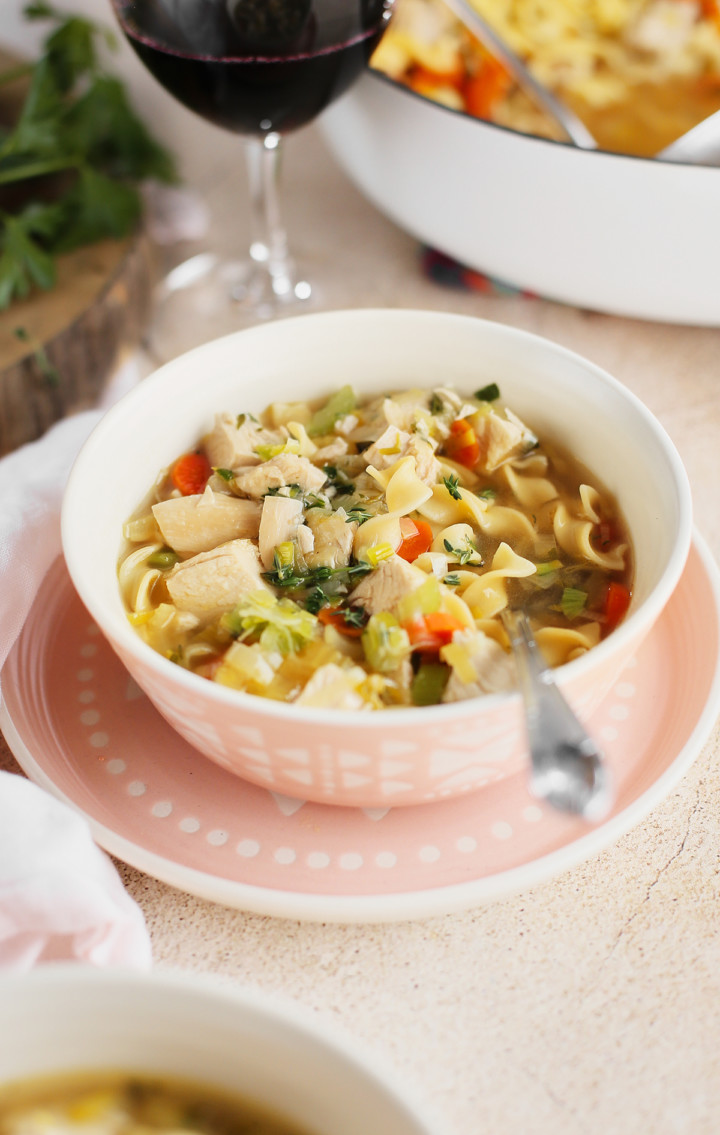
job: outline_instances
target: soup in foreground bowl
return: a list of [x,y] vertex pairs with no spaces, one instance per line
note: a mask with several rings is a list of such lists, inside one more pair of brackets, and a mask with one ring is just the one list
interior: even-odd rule
[[183,1082],[132,1075],[87,1072],[5,1085],[0,1091],[0,1135],[244,1135],[307,1135],[305,1129],[252,1103],[231,1097],[218,1090]]
[[341,387],[322,404],[274,403],[258,418],[248,412],[222,412],[194,451],[177,456],[125,527],[118,579],[131,623],[151,647],[204,678],[262,697],[314,708],[377,709],[458,701],[515,687],[515,670],[500,612],[507,607],[524,607],[549,665],[558,666],[591,649],[623,619],[631,599],[633,549],[615,499],[568,453],[537,437],[491,385],[467,397],[448,387],[400,392],[359,403],[351,387]]

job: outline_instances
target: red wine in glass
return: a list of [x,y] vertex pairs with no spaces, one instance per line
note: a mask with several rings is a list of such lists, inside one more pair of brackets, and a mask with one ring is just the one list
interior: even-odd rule
[[250,303],[259,315],[273,315],[278,306],[310,296],[310,285],[297,278],[280,217],[278,194],[278,162],[282,136],[311,122],[361,75],[389,21],[393,0],[111,0],[124,35],[147,69],[175,99],[207,121],[246,138],[251,185],[251,271],[236,279],[231,290],[236,299]]

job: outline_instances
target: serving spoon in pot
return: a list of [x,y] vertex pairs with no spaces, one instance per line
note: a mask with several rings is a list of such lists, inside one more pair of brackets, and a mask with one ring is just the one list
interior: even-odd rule
[[[503,40],[477,11],[469,0],[444,0],[445,4],[473,35],[491,52],[513,77],[520,88],[560,126],[570,142],[580,149],[598,150],[598,143],[578,116],[546,87],[536,79],[522,60]],[[713,166],[720,166],[720,110],[696,125],[655,155],[655,159],[667,162]]]
[[612,802],[609,774],[601,751],[579,721],[556,685],[550,668],[545,664],[525,613],[521,611],[504,609],[502,617],[516,661],[525,708],[526,725],[531,761],[531,789],[534,795],[547,801],[559,810],[580,815],[589,821],[597,821],[607,814]]

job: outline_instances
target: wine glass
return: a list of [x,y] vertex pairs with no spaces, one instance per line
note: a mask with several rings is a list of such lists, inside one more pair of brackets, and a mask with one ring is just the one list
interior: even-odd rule
[[144,65],[173,97],[207,121],[244,137],[249,177],[250,225],[249,257],[243,262],[228,261],[207,253],[192,258],[170,272],[163,283],[158,320],[177,330],[199,318],[205,338],[214,324],[230,328],[229,314],[244,311],[252,318],[265,319],[310,301],[313,286],[298,271],[290,254],[280,206],[279,175],[283,136],[308,124],[359,77],[381,37],[390,18],[393,0],[111,0],[121,29]]

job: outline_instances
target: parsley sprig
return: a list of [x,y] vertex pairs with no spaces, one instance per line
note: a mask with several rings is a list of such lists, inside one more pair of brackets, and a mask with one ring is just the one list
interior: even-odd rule
[[[51,289],[56,281],[56,256],[105,238],[121,239],[133,230],[142,210],[137,184],[147,177],[170,183],[178,180],[173,158],[151,135],[131,108],[122,83],[102,69],[99,56],[101,46],[114,47],[113,34],[88,19],[63,12],[40,0],[24,8],[26,19],[51,21],[53,28],[44,40],[39,60],[0,76],[0,85],[24,71],[30,80],[19,116],[10,129],[0,129],[0,185],[21,188],[19,207],[0,209],[0,310],[29,294],[33,287]],[[56,190],[48,200],[47,175],[57,175]]]

